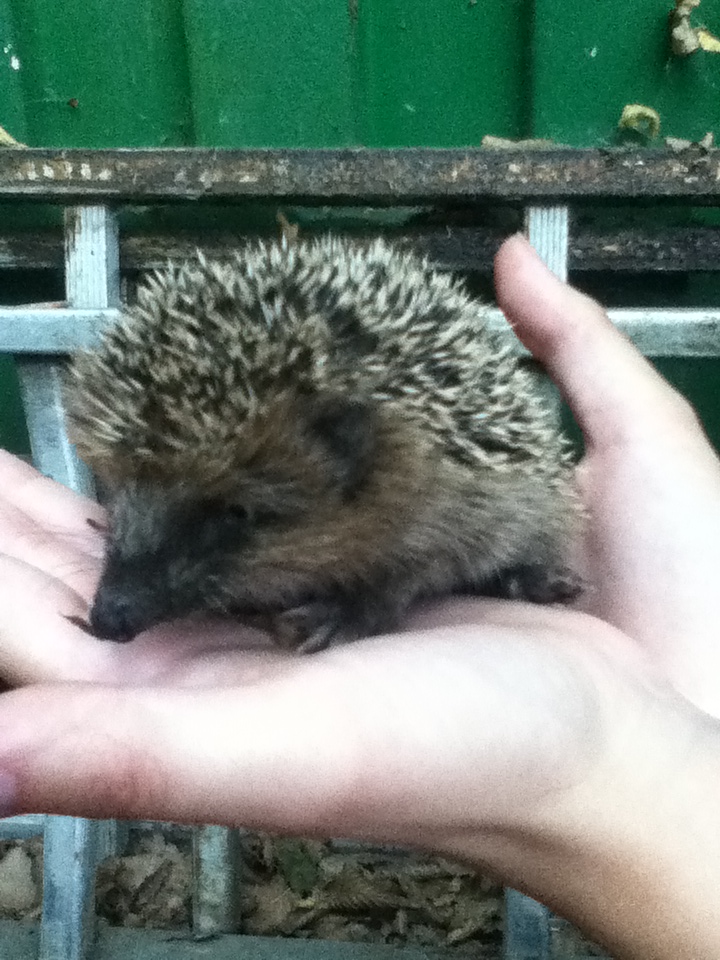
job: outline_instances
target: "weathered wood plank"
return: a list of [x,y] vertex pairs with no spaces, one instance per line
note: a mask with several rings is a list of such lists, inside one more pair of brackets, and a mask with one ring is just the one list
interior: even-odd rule
[[[711,271],[720,271],[720,229],[709,227],[678,227],[659,230],[631,229],[611,233],[582,230],[571,236],[569,244],[569,267],[571,272],[617,271],[625,273]],[[412,227],[392,235],[402,238],[444,268],[461,271],[490,269],[494,255],[505,235],[495,229],[479,226],[434,226],[430,227]],[[195,229],[191,231],[121,236],[120,245],[121,268],[126,271],[163,267],[170,260],[183,260],[200,247],[212,256],[222,257],[248,237],[237,234]],[[62,236],[59,230],[46,230],[37,232],[11,232],[0,236],[0,269],[61,269],[63,264]]]
[[413,148],[396,150],[362,149],[336,150],[226,150],[188,149],[81,150],[13,149],[0,152],[0,197],[49,201],[99,202],[261,198],[328,203],[368,203],[386,204],[480,200],[549,202],[610,198],[628,201],[654,199],[690,199],[698,203],[720,198],[720,151],[693,149],[678,153],[664,150],[506,150]]

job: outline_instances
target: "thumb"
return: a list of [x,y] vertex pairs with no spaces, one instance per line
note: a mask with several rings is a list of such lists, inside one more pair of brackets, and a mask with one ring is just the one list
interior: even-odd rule
[[301,835],[364,837],[382,841],[414,842],[467,820],[469,810],[498,822],[526,814],[549,791],[573,781],[586,750],[588,724],[596,725],[599,710],[594,680],[578,682],[588,668],[575,652],[576,618],[570,617],[569,636],[560,641],[549,626],[530,638],[509,624],[487,622],[479,642],[477,624],[381,638],[302,660],[270,680],[266,675],[233,687],[114,687],[72,683],[32,686],[0,696],[0,792],[4,793],[4,814],[35,811],[85,816],[216,823]]
[[306,720],[312,725],[319,717],[293,716],[298,704],[279,703],[268,689],[261,698],[251,690],[201,690],[99,687],[82,684],[36,685],[4,694],[0,699],[0,817],[35,811],[92,818],[151,819],[178,822],[208,822],[311,834],[320,822],[333,816],[350,790],[344,788],[343,756],[336,739],[300,735]]
[[685,433],[691,423],[700,434],[691,407],[653,368],[622,333],[616,329],[601,306],[554,276],[522,235],[515,235],[504,242],[495,259],[495,279],[498,302],[520,340],[545,367],[567,400],[582,430],[588,446],[607,446],[660,430],[666,435],[676,426]]

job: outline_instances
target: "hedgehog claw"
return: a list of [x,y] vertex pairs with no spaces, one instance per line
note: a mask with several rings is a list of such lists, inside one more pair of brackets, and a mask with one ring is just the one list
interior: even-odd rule
[[382,628],[376,618],[371,618],[354,605],[331,600],[319,600],[286,610],[272,618],[272,631],[278,644],[287,649],[291,649],[302,654],[315,653],[333,646],[345,644],[379,632]]
[[541,565],[526,565],[516,567],[499,577],[491,595],[508,599],[523,600],[540,604],[569,603],[576,599],[583,591],[584,585],[578,574],[566,567],[549,567]]

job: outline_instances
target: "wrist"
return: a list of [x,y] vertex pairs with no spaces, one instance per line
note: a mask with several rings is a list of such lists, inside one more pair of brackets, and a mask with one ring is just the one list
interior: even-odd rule
[[634,696],[615,703],[601,757],[573,787],[549,795],[521,822],[482,831],[470,844],[466,838],[451,841],[446,853],[472,858],[477,866],[550,906],[621,960],[713,960],[720,955],[720,912],[716,903],[720,886],[720,723],[667,694],[634,690]]

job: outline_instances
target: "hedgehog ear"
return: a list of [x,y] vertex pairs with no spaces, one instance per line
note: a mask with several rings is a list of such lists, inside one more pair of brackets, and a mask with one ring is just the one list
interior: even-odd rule
[[327,453],[337,484],[350,497],[363,483],[370,469],[376,445],[376,427],[374,414],[370,404],[336,394],[318,396],[311,405],[309,425],[313,436],[319,440]]

